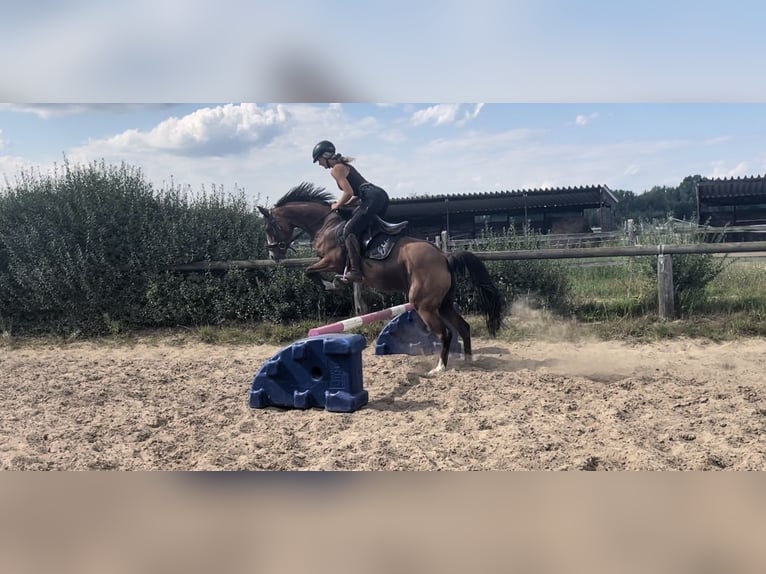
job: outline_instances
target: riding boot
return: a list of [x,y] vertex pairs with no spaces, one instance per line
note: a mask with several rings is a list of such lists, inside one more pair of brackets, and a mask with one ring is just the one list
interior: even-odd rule
[[344,281],[349,282],[363,282],[363,276],[361,272],[361,261],[359,240],[355,234],[348,234],[345,240],[345,244],[348,255],[348,262],[350,268],[343,278]]

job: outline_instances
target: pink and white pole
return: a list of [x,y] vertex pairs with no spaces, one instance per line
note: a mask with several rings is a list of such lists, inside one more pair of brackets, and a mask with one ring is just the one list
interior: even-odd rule
[[414,308],[411,303],[400,305],[348,319],[334,323],[311,329],[308,333],[309,337],[320,335],[335,333],[339,333],[377,321],[387,319],[391,319]]

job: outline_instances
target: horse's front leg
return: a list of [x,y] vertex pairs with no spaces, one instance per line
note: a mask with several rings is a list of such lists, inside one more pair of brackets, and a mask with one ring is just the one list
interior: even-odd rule
[[307,267],[306,272],[307,276],[314,282],[323,287],[328,291],[337,290],[344,286],[335,279],[332,283],[321,278],[321,273],[328,272],[338,273],[339,260],[337,254],[332,253],[322,258],[317,262]]
[[336,279],[331,282],[324,279],[319,272],[307,272],[306,274],[309,279],[320,287],[321,287],[328,291],[332,291],[339,290],[343,288],[343,284]]

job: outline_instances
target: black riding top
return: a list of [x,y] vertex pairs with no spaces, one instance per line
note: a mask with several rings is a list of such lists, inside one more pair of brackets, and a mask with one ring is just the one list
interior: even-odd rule
[[[347,176],[347,179],[353,191],[354,196],[360,196],[359,190],[361,185],[369,182],[357,171],[355,167],[349,164],[346,163],[342,164],[349,168],[349,172]],[[339,189],[343,190],[342,189],[339,183],[338,185]]]

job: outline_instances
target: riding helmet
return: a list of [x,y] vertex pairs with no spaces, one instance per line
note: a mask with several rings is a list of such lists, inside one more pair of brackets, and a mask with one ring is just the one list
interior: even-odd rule
[[313,162],[316,163],[324,154],[329,152],[330,156],[336,153],[335,145],[331,142],[326,140],[323,140],[318,143],[315,146],[312,154],[313,158]]

